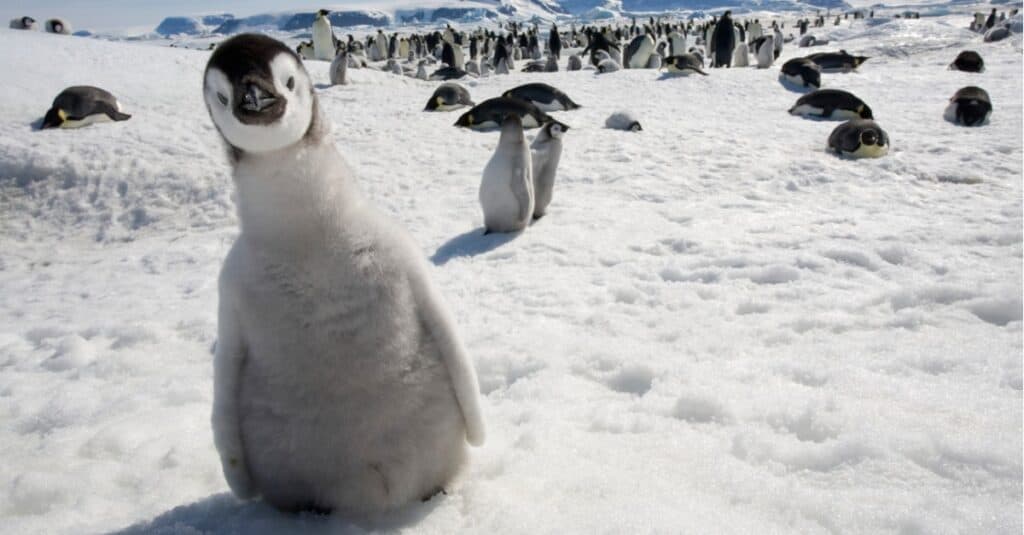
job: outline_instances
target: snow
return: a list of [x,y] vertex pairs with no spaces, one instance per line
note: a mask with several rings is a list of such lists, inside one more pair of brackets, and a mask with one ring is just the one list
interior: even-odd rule
[[[584,107],[553,115],[570,126],[548,215],[520,235],[482,235],[478,183],[499,135],[452,128],[457,114],[419,111],[437,84],[350,69],[351,86],[326,88],[328,62],[307,62],[338,143],[369,198],[411,231],[428,258],[479,372],[489,442],[474,452],[467,474],[448,494],[365,526],[341,518],[280,514],[259,503],[240,503],[227,493],[209,427],[217,271],[237,231],[227,156],[201,102],[201,75],[208,52],[0,29],[0,67],[11,74],[0,88],[0,474],[0,532],[246,533],[395,531],[528,533],[1020,533],[1022,496],[1022,45],[1020,34],[993,44],[964,29],[977,6],[948,5],[953,15],[916,20],[854,21],[816,31],[838,48],[872,57],[856,73],[823,75],[823,86],[849,90],[866,101],[893,140],[889,155],[875,160],[838,159],[824,149],[835,122],[800,119],[785,112],[799,96],[776,81],[781,62],[807,52],[788,44],[773,69],[713,69],[708,77],[664,78],[653,71],[520,73],[465,82],[477,102],[524,82],[544,81],[562,89]],[[132,120],[73,131],[33,131],[58,90],[73,84],[97,84],[116,94]],[[986,88],[995,107],[988,126],[957,127],[941,118],[949,95],[966,84]],[[960,49],[978,50],[988,67],[981,75],[945,70]],[[645,129],[637,133],[604,129],[604,118],[619,108],[635,113]]]

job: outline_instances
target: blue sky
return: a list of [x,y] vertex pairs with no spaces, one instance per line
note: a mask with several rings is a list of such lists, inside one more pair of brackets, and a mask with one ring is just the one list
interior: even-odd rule
[[242,15],[298,9],[316,9],[326,4],[343,5],[345,1],[339,0],[189,0],[168,1],[147,0],[0,0],[0,12],[5,28],[7,20],[27,15],[41,21],[53,17],[65,18],[74,29],[109,29],[146,26],[153,28],[166,16],[170,16],[225,12]]

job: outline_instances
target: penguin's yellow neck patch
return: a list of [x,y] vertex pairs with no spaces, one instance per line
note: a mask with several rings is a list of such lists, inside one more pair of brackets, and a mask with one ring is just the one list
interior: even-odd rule
[[61,109],[58,109],[57,113],[59,118],[63,121],[67,121],[67,115],[65,111]]

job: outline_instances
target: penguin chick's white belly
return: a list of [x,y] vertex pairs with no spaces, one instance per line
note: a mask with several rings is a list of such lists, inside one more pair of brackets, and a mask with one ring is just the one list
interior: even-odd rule
[[407,259],[357,229],[346,229],[347,236],[368,236],[367,244],[312,247],[307,256],[298,261],[258,252],[241,237],[231,253],[230,263],[238,267],[238,315],[248,356],[239,376],[238,411],[244,453],[252,482],[268,503],[288,511],[313,506],[357,513],[374,512],[417,501],[436,492],[456,475],[467,455],[464,421],[442,356],[420,319],[406,271]]
[[[485,168],[479,194],[479,198],[484,214],[486,230],[497,232],[511,232],[521,230],[526,227],[533,213],[533,186],[531,168],[531,157],[525,145],[520,145],[522,152],[512,155],[503,154],[501,148]],[[529,199],[528,206],[521,206],[521,195],[517,195],[513,188],[527,189]]]
[[877,145],[869,145],[861,144],[855,151],[845,154],[851,157],[858,158],[877,158],[886,155],[888,151],[888,145],[881,146]]

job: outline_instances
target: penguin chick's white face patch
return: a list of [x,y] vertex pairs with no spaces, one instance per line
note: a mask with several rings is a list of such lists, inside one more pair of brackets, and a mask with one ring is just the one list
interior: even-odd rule
[[549,130],[551,137],[557,139],[562,137],[563,131],[561,126],[557,124],[552,124]]
[[313,111],[313,97],[310,78],[292,56],[286,53],[278,53],[269,64],[270,79],[261,80],[273,86],[276,97],[263,90],[258,90],[255,100],[256,107],[260,107],[273,98],[283,100],[283,113],[273,121],[264,123],[256,122],[244,123],[239,118],[239,113],[245,113],[246,102],[239,102],[239,96],[248,94],[246,90],[236,90],[223,72],[216,68],[209,68],[204,83],[204,96],[212,119],[227,142],[242,151],[256,153],[273,151],[292,145],[302,139],[309,129]]

